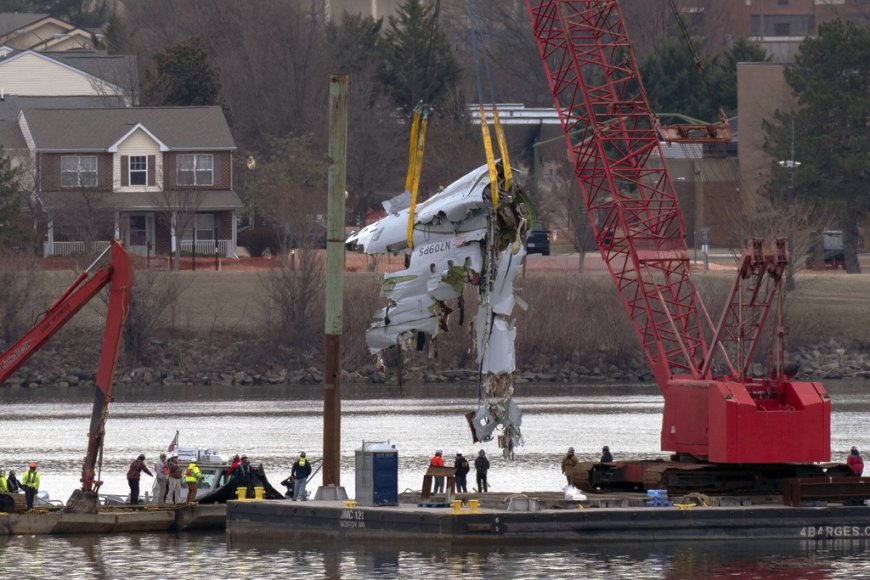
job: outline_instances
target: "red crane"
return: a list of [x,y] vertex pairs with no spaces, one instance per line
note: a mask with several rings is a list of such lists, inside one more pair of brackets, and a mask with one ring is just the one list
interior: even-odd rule
[[[660,140],[709,143],[731,138],[726,119],[711,125],[661,127],[649,105],[617,0],[525,0],[596,243],[614,281],[664,399],[661,449],[675,453],[674,459],[722,464],[771,464],[830,461],[830,399],[821,383],[791,381],[782,364],[781,282],[788,256],[784,241],[777,240],[772,251],[764,251],[760,240],[754,240],[743,256],[735,282],[722,315],[714,326],[692,280],[683,216],[660,147]],[[772,310],[778,312],[773,362],[764,377],[751,377],[749,369]]]
[[[67,511],[94,512],[98,510],[97,493],[102,482],[96,481],[95,470],[97,459],[102,447],[109,404],[111,400],[114,371],[124,323],[128,314],[132,279],[132,272],[129,257],[120,243],[115,241],[85,270],[49,308],[38,323],[20,339],[0,355],[0,385],[4,382],[57,332],[87,303],[109,284],[109,298],[98,369],[96,375],[97,385],[88,436],[88,447],[82,470],[82,487],[74,493],[68,502]],[[111,250],[111,262],[91,273],[99,261]]]

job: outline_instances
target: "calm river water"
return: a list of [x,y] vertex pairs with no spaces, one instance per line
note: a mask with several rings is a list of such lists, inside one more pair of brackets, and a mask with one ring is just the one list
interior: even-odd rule
[[[253,578],[442,578],[455,575],[472,578],[598,577],[617,578],[839,578],[870,577],[870,540],[599,545],[488,548],[436,547],[425,545],[380,546],[228,544],[222,533],[0,538],[0,567],[8,576],[40,578],[62,575],[68,578]],[[399,450],[399,489],[419,490],[430,453],[440,446],[448,459],[460,448],[469,456],[484,448],[491,459],[490,483],[494,491],[555,491],[562,487],[559,460],[569,445],[583,458],[596,458],[602,445],[608,444],[617,459],[657,457],[662,402],[654,385],[519,386],[525,443],[511,463],[502,459],[494,443],[472,447],[464,413],[476,406],[476,388],[450,385],[426,388],[344,388],[342,435],[342,483],[352,498],[354,481],[354,451],[365,441],[389,441]],[[322,424],[320,389],[272,387],[234,388],[204,387],[183,390],[119,388],[109,417],[102,470],[103,493],[127,493],[125,474],[130,460],[144,452],[150,464],[179,430],[181,446],[207,446],[224,454],[245,453],[256,463],[263,463],[273,484],[284,478],[300,450],[316,457],[320,455]],[[53,394],[43,390],[0,390],[4,411],[0,423],[0,467],[22,473],[30,460],[39,460],[43,487],[54,499],[65,500],[78,485],[93,394],[76,388]],[[834,399],[832,450],[835,459],[844,459],[851,444],[870,451],[870,382],[827,384]]]

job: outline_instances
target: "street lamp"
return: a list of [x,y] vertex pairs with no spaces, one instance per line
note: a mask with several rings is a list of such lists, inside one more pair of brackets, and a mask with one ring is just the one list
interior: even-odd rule
[[794,159],[795,153],[794,149],[795,139],[795,133],[794,120],[792,120],[791,125],[790,159],[777,161],[779,166],[788,170],[789,176],[789,201],[793,201],[794,193],[794,169],[798,168],[801,164],[801,162]]

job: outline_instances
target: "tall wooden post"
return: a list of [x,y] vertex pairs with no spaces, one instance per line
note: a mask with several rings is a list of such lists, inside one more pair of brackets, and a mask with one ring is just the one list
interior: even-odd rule
[[345,219],[347,108],[347,88],[348,78],[346,74],[332,74],[330,78],[328,197],[327,242],[327,265],[325,323],[324,417],[323,436],[323,486],[340,486],[341,401],[340,390],[341,369],[340,342],[342,331]]

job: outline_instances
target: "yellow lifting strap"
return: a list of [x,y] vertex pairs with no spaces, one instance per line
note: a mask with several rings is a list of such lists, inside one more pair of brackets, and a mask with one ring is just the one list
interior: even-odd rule
[[415,162],[415,157],[417,149],[417,138],[421,115],[421,110],[419,107],[414,109],[412,120],[411,131],[409,143],[409,148],[408,167],[406,175],[405,187],[405,191],[410,192],[413,178]]
[[428,109],[424,109],[419,115],[415,110],[415,123],[419,121],[419,127],[418,129],[412,125],[412,143],[414,146],[412,157],[413,161],[413,166],[409,166],[409,174],[410,182],[406,179],[407,190],[410,192],[410,200],[407,231],[407,244],[410,249],[413,249],[413,234],[417,199],[420,181],[425,143],[426,132],[428,124]]
[[510,191],[512,184],[512,171],[509,158],[509,153],[503,129],[500,122],[497,110],[493,104],[493,117],[497,141],[499,146],[502,161],[504,178],[504,187],[505,191]]
[[480,116],[482,136],[486,157],[490,181],[490,185],[492,205],[494,209],[498,207],[499,201],[499,192],[497,171],[493,154],[493,150],[490,133],[486,118],[486,112],[482,103],[480,106]]

